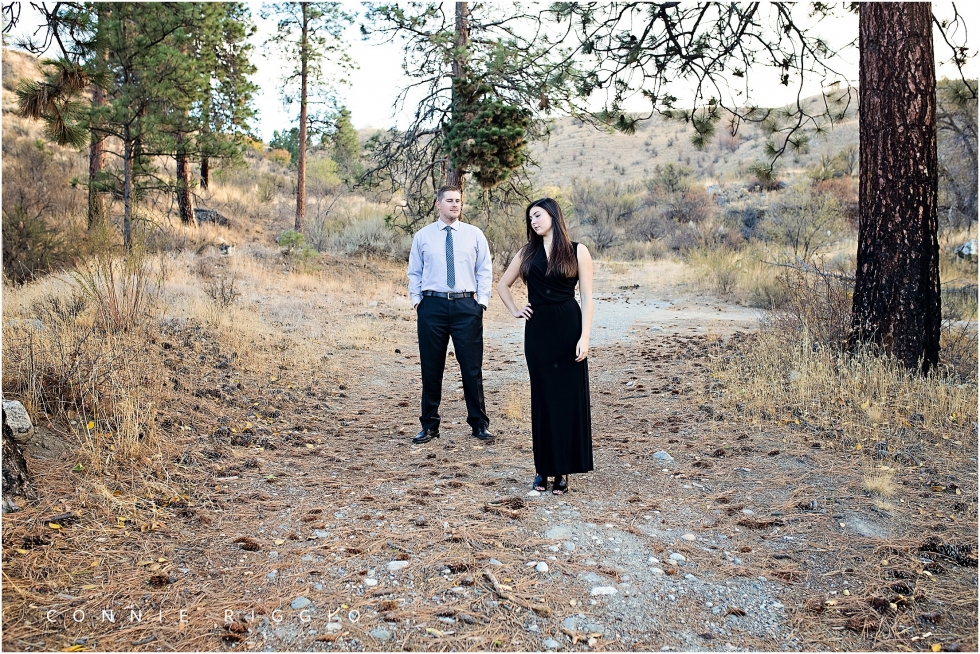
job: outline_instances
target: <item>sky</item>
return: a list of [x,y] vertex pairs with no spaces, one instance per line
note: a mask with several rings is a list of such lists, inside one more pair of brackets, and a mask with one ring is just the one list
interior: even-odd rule
[[[359,67],[349,75],[350,85],[337,88],[341,102],[351,111],[353,124],[357,129],[372,128],[405,127],[410,116],[393,114],[392,107],[398,92],[410,81],[402,71],[403,53],[398,43],[381,44],[362,40],[359,27],[362,21],[360,3],[347,1],[348,10],[360,14],[347,32],[348,53]],[[258,113],[254,131],[267,142],[275,131],[291,128],[298,116],[298,107],[283,107],[281,85],[282,73],[290,67],[278,53],[264,46],[265,40],[275,31],[275,21],[260,18],[261,2],[248,2],[258,29],[254,39],[254,62],[258,68],[255,80],[260,89],[254,101]],[[796,91],[778,85],[775,74],[765,71],[753,77],[752,101],[758,106],[779,106],[791,102]],[[857,39],[858,17],[847,11],[840,16],[817,25],[813,31],[837,48]],[[972,34],[980,36],[980,5],[960,1],[957,6]],[[856,48],[851,48],[842,58],[840,68],[847,81],[856,84],[858,77]],[[23,2],[21,23],[14,37],[32,32],[39,20],[28,2]],[[952,17],[951,3],[946,2],[933,3],[935,15]],[[804,88],[803,97],[820,93],[820,80],[809,80]],[[935,42],[937,59],[949,59],[949,50],[937,35]],[[940,65],[937,71],[939,77],[957,77],[957,71],[950,65]],[[649,107],[641,98],[626,104],[626,110],[643,111]],[[977,60],[972,59],[967,70],[971,77],[977,77]],[[975,52],[978,43],[975,35],[970,44]],[[602,99],[597,97],[593,107],[599,109]]]

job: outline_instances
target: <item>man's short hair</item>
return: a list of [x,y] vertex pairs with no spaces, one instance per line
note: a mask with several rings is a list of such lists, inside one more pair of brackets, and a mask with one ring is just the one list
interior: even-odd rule
[[462,194],[462,189],[457,186],[453,185],[446,185],[439,188],[436,195],[436,201],[438,202],[442,200],[444,196],[447,192],[454,191]]

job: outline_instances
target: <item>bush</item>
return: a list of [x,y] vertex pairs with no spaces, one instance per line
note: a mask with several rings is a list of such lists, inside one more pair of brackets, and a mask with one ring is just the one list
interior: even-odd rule
[[72,276],[81,292],[91,301],[97,312],[102,328],[110,332],[127,331],[136,326],[147,316],[148,310],[158,295],[163,280],[161,268],[154,268],[142,247],[134,246],[124,257],[114,256],[111,250],[105,250],[78,267]]
[[342,181],[338,173],[338,165],[333,159],[326,157],[308,158],[306,167],[307,185],[307,191],[312,195],[332,195],[337,193],[342,185]]
[[783,194],[779,201],[772,204],[763,221],[757,226],[756,233],[763,239],[789,248],[798,260],[808,262],[816,255],[840,238],[840,232],[844,225],[845,209],[835,193],[815,191],[805,184],[799,184]]
[[388,257],[407,261],[411,245],[411,241],[407,236],[399,235],[389,229],[381,218],[377,217],[352,223],[335,237],[335,247],[347,255],[353,255],[357,254]]

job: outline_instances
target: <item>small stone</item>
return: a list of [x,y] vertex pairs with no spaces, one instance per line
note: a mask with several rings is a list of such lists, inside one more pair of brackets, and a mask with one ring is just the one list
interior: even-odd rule
[[568,551],[574,551],[576,546],[575,547],[575,543],[570,541],[567,541],[563,543],[563,545],[564,549]]
[[365,578],[363,581],[364,585],[370,587],[376,586],[378,585],[378,581],[377,579],[369,578]]
[[674,460],[666,451],[661,450],[653,454],[653,457],[657,460],[663,462],[670,462]]
[[472,586],[475,582],[474,578],[470,575],[466,575],[459,580],[460,586]]
[[597,639],[594,637],[590,637],[587,642],[588,646],[592,647],[593,646],[597,643]]
[[550,545],[547,549],[551,552],[557,552],[560,550],[559,546],[555,545]]
[[560,644],[555,640],[551,638],[543,640],[543,647],[548,650],[556,650],[560,648]]
[[379,641],[384,642],[391,640],[392,636],[391,632],[386,629],[380,627],[376,628],[369,632],[372,637]]
[[689,541],[695,541],[697,540],[697,536],[692,533],[687,533],[682,536],[682,540]]
[[661,576],[665,575],[665,573],[663,569],[656,567],[650,567],[650,572],[654,574],[656,576]]
[[342,624],[339,622],[330,622],[326,624],[325,629],[328,631],[338,631],[342,628]]
[[532,490],[527,493],[528,498],[529,497],[538,497],[542,494],[538,491],[536,490]]
[[657,558],[653,556],[652,556],[648,558],[648,563],[653,564],[659,564],[660,560]]
[[491,565],[498,566],[502,566],[503,564],[499,561],[494,558],[490,558],[488,563]]
[[549,571],[549,566],[544,562],[540,562],[535,566],[535,570],[540,573],[545,573]]
[[526,567],[533,567],[537,565],[539,561],[533,560],[525,563]]
[[686,561],[686,557],[683,555],[679,553],[671,553],[669,557],[670,560],[675,561]]
[[577,621],[577,616],[569,616],[563,621],[563,625],[566,629],[574,631],[578,630]]
[[267,578],[271,581],[276,579],[278,575],[278,571],[276,570],[272,570],[267,574]]
[[386,567],[389,572],[395,572],[404,569],[410,565],[408,561],[395,560],[388,563]]
[[746,515],[753,515],[754,513],[755,512],[749,509],[742,509],[742,513]]
[[689,581],[697,581],[697,579],[694,575],[687,573],[689,574],[685,574],[685,579]]
[[591,589],[591,595],[595,596],[608,595],[614,595],[618,593],[618,591],[616,588],[609,586],[598,586]]
[[296,598],[291,602],[290,607],[295,610],[303,609],[307,607],[311,604],[311,600],[305,597],[301,596]]

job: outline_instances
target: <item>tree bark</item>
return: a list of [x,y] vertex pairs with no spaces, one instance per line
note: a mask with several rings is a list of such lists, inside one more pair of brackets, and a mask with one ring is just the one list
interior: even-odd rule
[[178,132],[176,136],[177,191],[178,212],[182,223],[194,225],[196,223],[191,192],[191,177],[190,164],[185,147],[186,135],[182,132]]
[[298,155],[297,202],[296,209],[295,228],[296,232],[302,232],[305,215],[306,187],[306,155],[307,121],[308,62],[309,58],[308,30],[310,17],[305,2],[302,6],[302,31],[300,49],[301,71],[301,96]]
[[[465,65],[465,49],[469,43],[468,2],[457,2],[455,12],[455,29],[456,33],[455,50],[452,68],[452,75],[454,80],[462,78],[466,74]],[[466,172],[465,168],[454,168],[450,162],[446,172],[446,185],[459,187],[462,191],[464,184],[464,179]],[[452,101],[452,105],[456,106],[461,100],[458,96],[454,85]]]
[[[105,135],[98,130],[99,124],[92,124],[90,142],[87,226],[89,230],[106,222],[107,214],[105,199],[102,193],[101,184],[101,177],[105,167]],[[96,41],[99,45],[95,57],[95,64],[98,70],[103,71],[106,67],[108,55],[107,49],[102,46],[108,9],[104,3],[97,5],[97,16],[98,25]],[[104,90],[97,85],[93,86],[92,107],[95,111],[106,105],[106,95]]]
[[131,249],[132,188],[133,182],[133,165],[134,147],[129,124],[124,127],[123,148],[124,148],[123,161],[124,168],[123,191],[124,216],[123,225],[124,246],[127,252]]
[[209,189],[210,173],[209,157],[203,155],[200,170],[200,178],[201,188],[205,190]]
[[860,54],[860,134],[859,237],[850,344],[854,349],[866,346],[893,355],[908,368],[927,372],[938,364],[941,323],[937,202],[938,178],[936,123],[936,86],[930,3],[864,2],[860,6],[859,24]]

